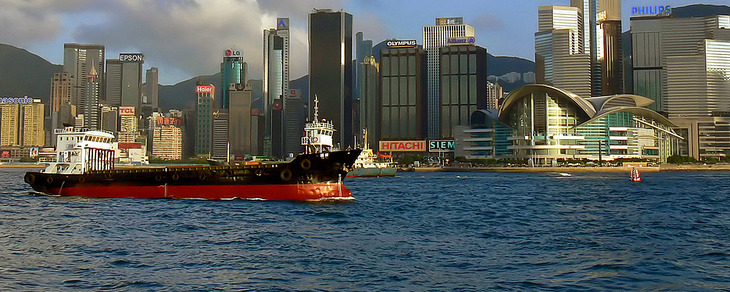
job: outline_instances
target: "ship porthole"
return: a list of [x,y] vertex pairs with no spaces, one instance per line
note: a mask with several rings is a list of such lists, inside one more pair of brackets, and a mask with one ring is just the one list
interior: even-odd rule
[[36,178],[35,179],[35,175],[28,173],[27,175],[26,173],[25,179],[26,183],[31,184],[33,184],[34,183]]
[[300,162],[300,166],[303,170],[307,170],[311,168],[311,164],[310,160],[305,158]]
[[281,177],[282,181],[289,181],[292,177],[292,172],[287,168],[283,170],[282,170],[280,174],[280,179]]
[[112,174],[110,173],[105,173],[104,176],[107,180],[108,179],[112,178]]
[[54,178],[49,176],[46,180],[47,183],[49,184],[53,183],[54,180],[52,179]]
[[171,177],[172,180],[175,181],[179,180],[179,174],[177,173],[173,173],[173,175]]
[[200,181],[205,181],[207,177],[205,173],[204,172],[200,172],[200,175],[199,173],[198,177]]
[[156,182],[157,181],[158,182],[162,180],[162,175],[160,174],[156,174],[154,178]]

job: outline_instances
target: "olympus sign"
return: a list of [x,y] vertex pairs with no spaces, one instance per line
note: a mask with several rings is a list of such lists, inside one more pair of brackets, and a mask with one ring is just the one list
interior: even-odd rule
[[120,53],[119,58],[120,61],[125,62],[144,62],[144,55],[141,53]]
[[416,44],[416,40],[391,40],[386,43],[386,45],[390,48],[395,48],[412,47],[416,47],[417,43]]

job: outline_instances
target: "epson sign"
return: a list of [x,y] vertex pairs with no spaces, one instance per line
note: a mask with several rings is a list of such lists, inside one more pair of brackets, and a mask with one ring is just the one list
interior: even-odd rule
[[416,40],[390,40],[392,41],[387,41],[386,44],[389,48],[399,48],[412,47],[416,47],[417,43]]
[[144,55],[141,53],[120,53],[119,58],[120,61],[125,62],[144,62]]

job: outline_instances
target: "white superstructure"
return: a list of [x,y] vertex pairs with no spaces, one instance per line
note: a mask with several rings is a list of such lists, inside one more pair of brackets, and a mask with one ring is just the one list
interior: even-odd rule
[[74,130],[72,126],[64,129],[55,129],[53,133],[57,135],[56,161],[48,164],[44,171],[46,173],[81,174],[91,170],[110,170],[114,168],[115,152],[112,142],[115,137],[110,133],[105,131],[87,130]]
[[319,122],[318,113],[318,99],[315,94],[314,103],[314,117],[313,121],[306,123],[304,128],[305,134],[301,141],[301,145],[305,145],[305,153],[322,153],[337,150],[333,148],[333,137],[335,130],[333,123],[323,119]]

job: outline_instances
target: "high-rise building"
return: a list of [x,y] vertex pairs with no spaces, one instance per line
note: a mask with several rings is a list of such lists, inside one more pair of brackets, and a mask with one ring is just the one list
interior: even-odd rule
[[215,88],[212,84],[207,86],[204,85],[200,80],[196,88],[197,99],[195,111],[195,124],[196,128],[195,133],[195,155],[210,155],[211,151],[211,145],[213,114],[215,98]]
[[[425,112],[427,107],[424,89],[426,52],[417,45],[415,40],[399,41],[393,40],[388,48],[381,51],[381,61],[380,66],[382,93],[380,98],[381,102],[376,112],[365,110],[364,114],[368,120],[375,119],[378,114],[380,118],[380,128],[368,129],[368,136],[372,135],[383,140],[409,140],[422,139],[426,138],[425,127]],[[366,100],[364,104],[368,107],[372,107],[371,101]],[[366,121],[371,125],[379,124],[374,121]],[[375,147],[374,141],[370,141],[371,147]]]
[[453,132],[456,126],[469,125],[471,113],[479,109],[487,109],[487,91],[486,87],[487,75],[487,54],[486,49],[472,44],[473,45],[452,45],[441,48],[440,53],[440,81],[441,96],[440,107],[440,132],[442,138],[454,138]]
[[121,93],[121,102],[120,106],[134,107],[136,112],[137,116],[141,115],[142,82],[143,72],[144,55],[140,53],[120,53],[119,58],[122,64]]
[[436,18],[435,26],[423,26],[423,46],[427,53],[427,95],[427,123],[428,127],[427,134],[428,138],[441,138],[440,128],[441,120],[440,115],[441,111],[440,100],[441,100],[440,93],[440,48],[446,46],[449,39],[469,37],[474,37],[475,32],[473,27],[463,23],[463,17],[455,17],[451,18]]
[[101,115],[100,122],[101,120],[100,128],[101,130],[108,131],[112,133],[116,133],[119,129],[119,111],[118,107],[106,106],[102,106],[101,111]]
[[635,93],[655,100],[657,110],[666,114],[678,127],[675,131],[685,137],[680,146],[679,154],[692,156],[699,159],[716,158],[730,156],[730,144],[726,143],[730,133],[727,129],[730,125],[730,55],[730,15],[688,18],[678,18],[666,16],[655,16],[635,17],[631,19],[633,78]]
[[118,59],[108,59],[106,60],[105,89],[105,100],[106,104],[117,107],[121,105],[122,74],[122,62]]
[[302,99],[301,90],[297,89],[290,89],[287,97],[284,102],[285,113],[283,127],[285,133],[284,150],[284,155],[297,155],[303,152],[303,148],[301,144],[301,137],[304,130],[304,126],[307,114],[307,110]]
[[571,0],[571,6],[579,9],[579,33],[582,37],[583,52],[590,55],[591,62],[591,96],[611,95],[623,92],[621,41],[621,0]]
[[0,104],[0,118],[0,146],[19,146],[19,137],[20,121],[19,116],[20,108],[19,104],[15,103],[6,103],[4,104]]
[[223,61],[221,64],[221,95],[222,93],[220,108],[225,109],[229,109],[229,95],[228,90],[232,84],[245,84],[247,77],[247,65],[243,60],[243,54],[240,50],[232,49],[226,49],[224,52]]
[[84,127],[91,129],[99,129],[100,103],[100,78],[92,60],[91,65],[91,69],[88,76],[86,78],[85,93],[85,97],[78,99],[80,111],[84,116]]
[[365,58],[373,56],[372,47],[373,49],[373,44],[372,40],[364,40],[363,33],[361,32],[356,33],[355,51],[356,56],[354,66],[355,70],[354,81],[354,98],[353,100],[356,105],[356,110],[353,117],[355,132],[357,139],[357,143],[362,143],[362,135],[363,133],[362,129],[366,127],[362,124],[363,120],[362,113],[364,111],[363,106],[363,99],[361,95],[362,94],[363,70],[362,65],[365,60]]
[[251,144],[252,134],[252,119],[251,115],[252,109],[252,95],[250,83],[246,83],[245,86],[242,84],[237,84],[229,89],[230,106],[229,111],[229,131],[230,151],[231,155],[241,157],[252,154]]
[[211,153],[210,155],[211,159],[222,160],[227,160],[229,157],[229,118],[227,109],[220,109],[213,112],[212,116],[211,139]]
[[52,79],[51,98],[51,104],[50,111],[55,112],[59,111],[62,104],[71,104],[71,96],[73,85],[73,81],[68,72],[64,72],[60,73],[55,73]]
[[157,67],[152,67],[147,70],[145,76],[146,80],[145,85],[145,92],[144,94],[147,98],[147,103],[150,104],[153,109],[159,109],[159,85],[158,81],[159,77],[159,71]]
[[[277,29],[268,29],[263,32],[264,40],[263,44],[264,70],[263,88],[266,101],[264,104],[264,109],[267,119],[265,139],[265,144],[271,146],[264,150],[264,154],[280,157],[284,156],[284,137],[285,133],[282,131],[274,131],[275,128],[281,128],[283,122],[283,118],[286,114],[286,108],[284,103],[279,103],[283,108],[278,109],[273,109],[275,100],[283,100],[289,92],[289,69],[290,45],[289,18],[277,18]],[[274,120],[273,118],[275,110],[283,112],[279,115],[282,119]],[[275,144],[274,141],[280,141]]]
[[381,118],[381,106],[382,102],[380,88],[380,74],[379,65],[375,60],[375,56],[365,57],[361,65],[360,86],[360,113],[359,111],[361,132],[367,130],[367,145],[372,148],[377,146],[380,140]]
[[504,93],[502,88],[498,82],[493,82],[487,81],[487,102],[486,109],[498,109],[500,102],[503,98]]
[[[309,105],[313,104],[314,97],[317,96],[319,101],[319,117],[333,122],[334,126],[337,130],[334,135],[333,140],[334,144],[344,149],[353,145],[353,124],[352,59],[352,15],[343,11],[334,11],[330,9],[320,9],[309,14]],[[310,106],[310,117],[313,110]]]
[[136,141],[139,136],[138,125],[138,120],[135,111],[135,107],[119,107],[119,112],[120,122],[119,133],[117,138],[118,142],[123,143],[131,143]]
[[538,83],[552,85],[572,92],[581,96],[591,96],[591,63],[590,54],[586,53],[582,37],[580,10],[576,7],[554,6],[542,6],[538,8],[539,23],[538,31],[535,35],[535,58]]
[[40,99],[33,99],[33,103],[23,104],[20,105],[21,136],[21,146],[45,146],[45,131],[44,127],[45,117],[44,113],[45,113],[44,105]]
[[152,154],[159,159],[168,160],[177,160],[182,159],[182,131],[180,127],[181,121],[180,117],[166,116],[160,113],[156,112],[151,115],[151,124],[153,128],[152,135]]
[[[101,77],[100,80],[104,80],[102,75],[105,71],[104,70],[105,50],[103,45],[91,44],[66,43],[64,46],[64,58],[63,71],[69,73],[72,80],[72,84],[71,103],[80,108],[79,99],[84,99],[87,95],[86,91],[87,77],[91,70],[92,61],[97,73]],[[101,92],[95,92],[91,96],[102,96]],[[99,87],[99,90],[104,87]]]

